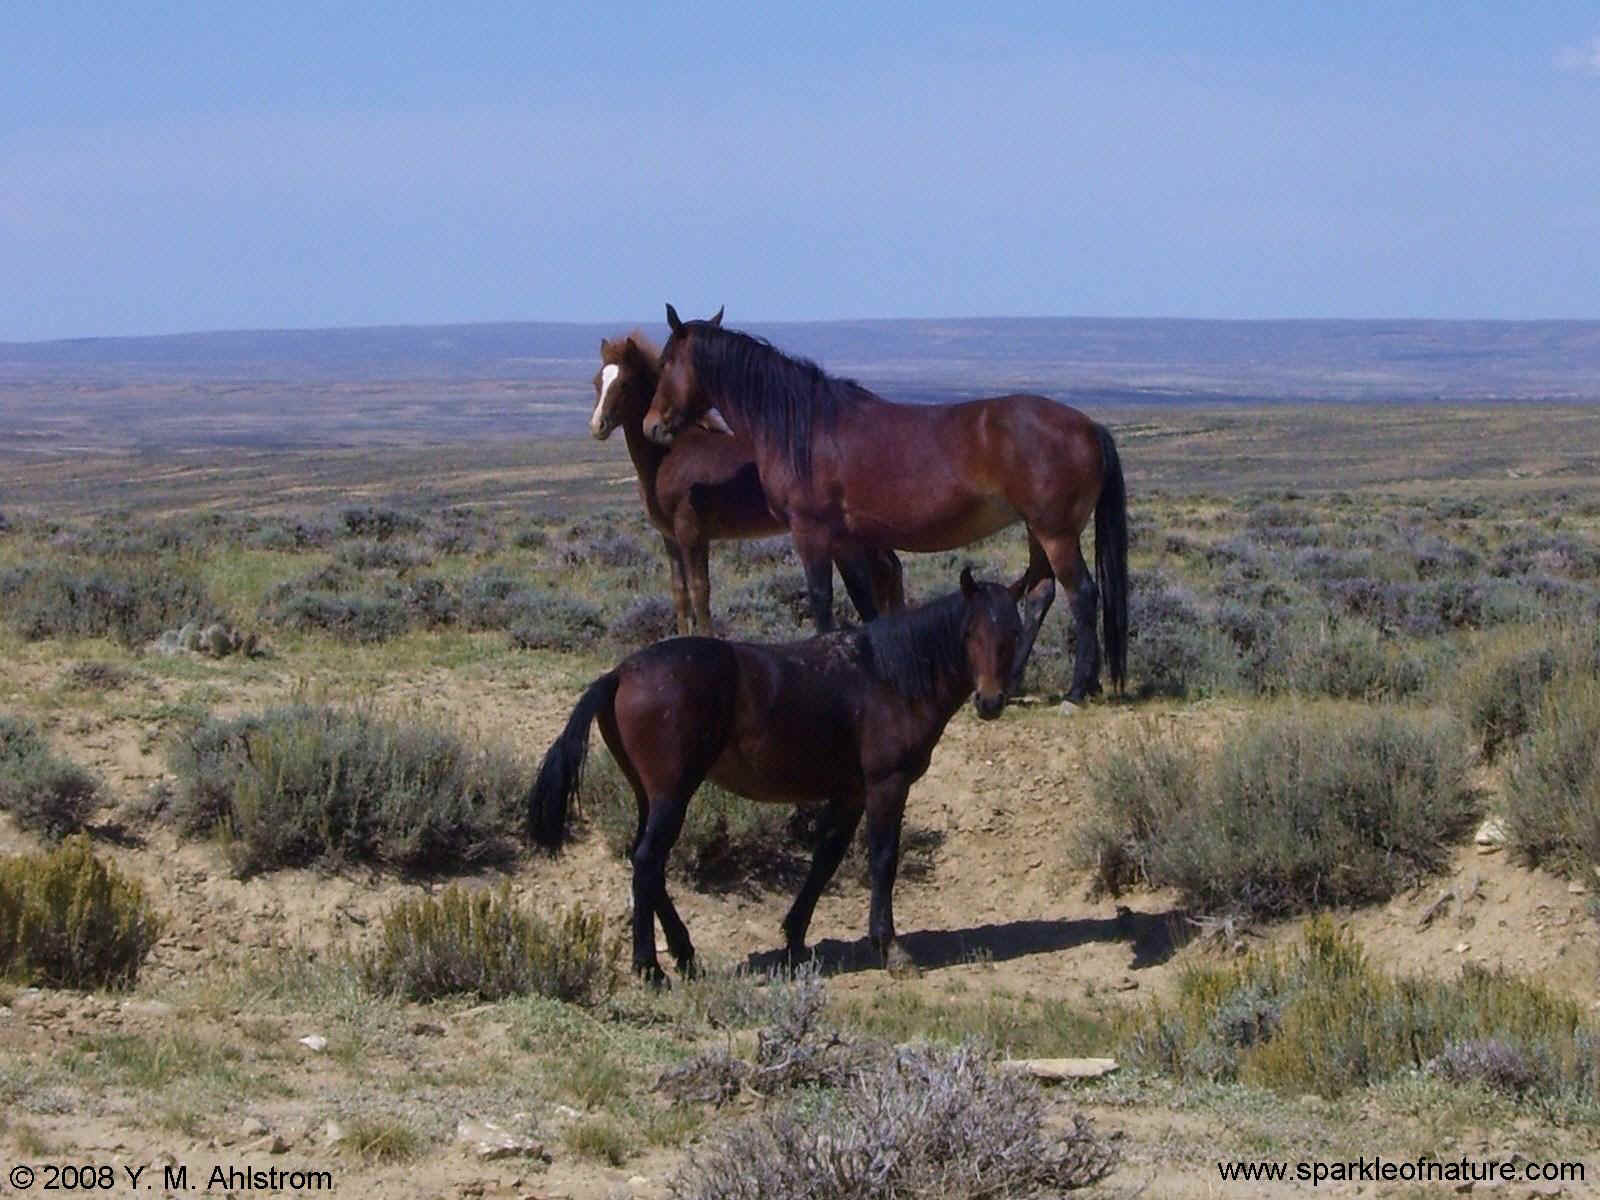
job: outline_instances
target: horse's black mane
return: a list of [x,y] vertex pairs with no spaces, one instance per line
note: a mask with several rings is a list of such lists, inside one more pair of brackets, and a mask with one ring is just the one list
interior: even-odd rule
[[786,354],[757,336],[699,321],[688,324],[693,330],[693,367],[699,386],[716,398],[715,402],[729,411],[752,439],[768,438],[785,453],[800,480],[810,479],[812,438],[829,433],[834,428],[841,405],[872,394],[852,380],[830,376],[812,361]]
[[911,701],[932,698],[943,679],[968,669],[963,636],[966,606],[962,592],[955,592],[917,607],[886,614],[862,627],[858,634],[864,651],[863,664],[868,672]]

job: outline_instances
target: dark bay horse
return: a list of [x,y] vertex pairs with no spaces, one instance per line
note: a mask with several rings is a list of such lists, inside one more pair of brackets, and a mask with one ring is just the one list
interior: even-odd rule
[[[812,362],[788,356],[761,339],[706,321],[683,322],[668,304],[670,336],[661,356],[661,377],[643,432],[666,444],[692,422],[752,438],[762,486],[774,511],[787,521],[806,571],[813,616],[819,630],[831,625],[831,557],[859,556],[867,546],[929,552],[962,546],[1020,520],[1026,524],[1031,560],[1019,583],[1027,597],[1025,628],[1010,684],[1019,680],[1059,579],[1073,594],[1077,651],[1069,699],[1099,692],[1100,648],[1095,629],[1096,608],[1101,605],[1109,674],[1118,689],[1125,683],[1127,631],[1126,496],[1119,456],[1111,432],[1075,409],[1036,395],[1009,395],[958,404],[930,406],[890,403],[850,380],[831,377]],[[1092,513],[1095,524],[1095,571],[1090,574],[1078,540]]]
[[[601,367],[594,377],[596,403],[589,425],[594,438],[604,440],[620,426],[636,472],[647,516],[662,537],[670,568],[678,633],[712,633],[709,593],[708,547],[711,540],[755,538],[788,532],[786,522],[774,515],[761,488],[751,443],[693,426],[683,429],[669,449],[646,438],[641,426],[659,380],[658,350],[637,330],[624,338],[601,340]],[[891,611],[905,606],[901,565],[892,550],[867,550],[863,568],[873,602],[861,615],[869,620],[877,609]],[[840,564],[842,574],[855,572],[855,563]]]
[[892,904],[903,812],[910,785],[923,775],[945,726],[970,694],[982,719],[1000,715],[1021,628],[1017,590],[975,580],[963,570],[959,591],[919,607],[884,616],[866,626],[779,645],[726,642],[703,637],[669,638],[637,652],[588,687],[543,762],[530,799],[529,828],[536,842],[554,852],[565,839],[569,806],[578,789],[593,720],[637,798],[638,826],[633,849],[633,966],[654,983],[664,981],[655,951],[654,922],[658,918],[681,973],[693,971],[694,948],[666,890],[665,865],[693,794],[705,778],[755,801],[827,803],[810,871],[782,924],[791,961],[804,956],[806,934],[818,896],[834,873],[862,818],[866,817],[871,879],[869,935],[891,969],[911,965],[895,938]]

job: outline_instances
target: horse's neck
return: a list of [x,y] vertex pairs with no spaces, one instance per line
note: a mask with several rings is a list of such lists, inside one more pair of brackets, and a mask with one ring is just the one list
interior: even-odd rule
[[643,432],[644,407],[630,406],[627,416],[622,425],[626,445],[642,484],[648,494],[653,495],[656,477],[669,448],[648,439]]
[[938,714],[937,729],[939,733],[965,702],[975,689],[970,670],[966,665],[964,658],[960,669],[941,678],[931,701]]

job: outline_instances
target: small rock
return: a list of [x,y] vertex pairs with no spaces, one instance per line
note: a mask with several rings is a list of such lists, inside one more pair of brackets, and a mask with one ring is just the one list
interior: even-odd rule
[[265,1122],[255,1116],[245,1117],[240,1127],[241,1134],[246,1137],[259,1137],[268,1133],[270,1129]]
[[1499,846],[1504,844],[1506,840],[1506,832],[1503,820],[1498,817],[1489,817],[1480,826],[1475,835],[1474,840],[1477,845],[1483,846],[1490,845]]
[[423,1021],[419,1021],[411,1025],[409,1031],[413,1036],[443,1036],[446,1031],[443,1025]]
[[1460,954],[1466,953],[1471,948],[1468,942],[1458,942],[1455,947],[1455,953]]
[[491,1121],[464,1117],[457,1125],[456,1140],[464,1144],[468,1152],[483,1161],[492,1161],[512,1157],[536,1158],[548,1161],[549,1157],[544,1150],[542,1144],[532,1139],[514,1134]]
[[1568,884],[1567,888],[1568,894],[1579,895],[1587,894],[1588,888],[1582,884],[1575,881]]
[[288,1142],[278,1134],[270,1134],[244,1146],[243,1150],[247,1152],[258,1152],[276,1155],[286,1153],[290,1147]]
[[320,1053],[327,1048],[327,1038],[317,1034],[311,1034],[298,1039],[299,1043],[314,1052]]
[[1116,1071],[1118,1067],[1116,1060],[1109,1058],[1037,1058],[1004,1060],[1001,1067],[1038,1079],[1049,1081],[1098,1078]]
[[1061,715],[1068,716],[1074,715],[1080,711],[1080,706],[1069,700],[1062,700],[1057,709]]
[[346,1130],[340,1122],[334,1119],[329,1119],[325,1124],[323,1130],[323,1137],[325,1142],[330,1145],[335,1145],[343,1141],[346,1135]]
[[175,1015],[175,1008],[170,1004],[156,1000],[126,1000],[121,1003],[120,1010],[125,1017],[141,1017],[162,1020],[170,1018]]

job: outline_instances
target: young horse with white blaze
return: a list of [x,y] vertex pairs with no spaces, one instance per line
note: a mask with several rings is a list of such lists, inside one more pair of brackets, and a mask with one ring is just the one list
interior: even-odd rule
[[993,719],[1003,708],[1022,626],[1017,607],[1021,588],[978,582],[964,569],[959,591],[922,606],[885,616],[865,626],[787,644],[767,645],[693,637],[667,639],[635,653],[588,687],[543,762],[530,799],[530,828],[535,841],[553,852],[565,841],[569,808],[578,789],[593,721],[636,796],[639,820],[633,847],[633,968],[655,983],[665,981],[655,951],[654,924],[657,918],[681,973],[693,971],[694,945],[666,890],[665,865],[695,791],[705,779],[756,801],[827,804],[810,871],[783,923],[788,955],[799,960],[818,896],[837,868],[862,818],[866,819],[871,881],[869,936],[889,968],[910,967],[910,957],[896,940],[892,904],[905,802],[911,785],[927,771],[932,751],[950,719],[973,693],[978,716]]
[[[684,429],[669,448],[645,438],[641,425],[659,380],[658,349],[638,330],[619,339],[601,339],[601,367],[593,379],[597,400],[590,421],[591,435],[602,441],[620,427],[636,472],[646,515],[661,536],[669,563],[677,632],[712,634],[708,550],[712,540],[744,539],[787,533],[787,525],[773,513],[761,487],[751,443],[693,426]],[[864,619],[905,606],[901,566],[893,551],[865,550],[863,563],[840,563],[845,579],[865,578],[873,603],[861,612]]]

